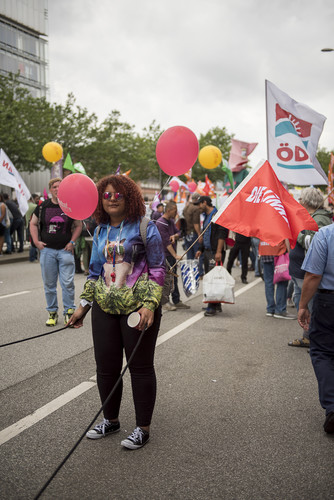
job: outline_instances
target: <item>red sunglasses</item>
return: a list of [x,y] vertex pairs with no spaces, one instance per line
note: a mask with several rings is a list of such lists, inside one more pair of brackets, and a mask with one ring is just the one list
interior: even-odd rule
[[103,199],[108,200],[108,199],[112,199],[114,197],[115,200],[122,200],[124,198],[124,194],[116,192],[117,193],[105,192],[103,194]]

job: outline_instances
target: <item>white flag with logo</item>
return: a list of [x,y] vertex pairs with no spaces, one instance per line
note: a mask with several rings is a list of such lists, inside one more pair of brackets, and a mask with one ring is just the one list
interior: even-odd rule
[[326,185],[328,181],[324,171],[316,158],[318,143],[326,118],[309,107],[294,100],[272,83],[266,80],[267,137],[268,153],[268,160],[280,181],[290,184],[299,185]]
[[16,169],[11,161],[2,149],[0,151],[0,184],[2,184],[14,188],[16,193],[16,196],[22,216],[24,216],[28,209],[28,201],[31,196],[30,192],[19,173]]

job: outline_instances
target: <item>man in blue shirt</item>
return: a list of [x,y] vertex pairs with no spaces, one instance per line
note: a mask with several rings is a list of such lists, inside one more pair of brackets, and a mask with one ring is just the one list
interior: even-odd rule
[[[306,271],[299,305],[298,318],[299,323],[305,330],[309,330],[310,342],[310,353],[313,366],[318,382],[320,404],[326,411],[326,418],[324,424],[324,430],[328,433],[334,433],[334,223],[321,228],[314,236],[301,268]],[[314,295],[313,307],[311,316],[308,308],[308,304]]]

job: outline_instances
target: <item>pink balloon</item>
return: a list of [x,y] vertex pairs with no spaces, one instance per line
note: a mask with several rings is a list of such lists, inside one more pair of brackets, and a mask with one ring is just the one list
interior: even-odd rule
[[177,181],[175,180],[174,180],[170,182],[169,185],[173,192],[177,192],[179,188],[179,185]]
[[197,186],[196,182],[189,182],[187,185],[189,189],[190,192],[192,193],[196,191],[197,187]]
[[198,140],[193,132],[189,128],[182,126],[175,126],[166,130],[159,138],[156,147],[156,155],[157,161],[160,167],[167,175],[174,176],[178,176],[183,174],[189,170],[193,166],[197,159],[199,148]]
[[98,202],[98,192],[95,184],[88,176],[78,173],[77,173],[66,176],[60,183],[58,191],[58,202],[64,213],[70,217],[77,220],[83,220],[91,216],[95,210]]

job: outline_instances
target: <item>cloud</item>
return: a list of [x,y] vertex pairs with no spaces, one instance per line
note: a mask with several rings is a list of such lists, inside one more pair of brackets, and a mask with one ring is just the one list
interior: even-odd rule
[[332,0],[321,0],[316,3],[301,1],[233,0],[162,0],[158,2],[129,0],[121,1],[60,0],[49,3],[49,29],[51,97],[53,101],[64,102],[67,92],[73,92],[79,104],[96,113],[101,120],[113,109],[119,110],[123,120],[135,125],[138,130],[155,120],[164,128],[177,124],[187,125],[198,135],[215,126],[224,126],[240,140],[260,143],[250,158],[252,164],[266,155],[265,107],[265,79],[270,80],[296,100],[305,103],[328,118],[319,144],[329,149],[334,149],[334,124],[333,83],[334,53],[321,53],[320,49],[331,44],[329,36],[334,22],[334,9]]

